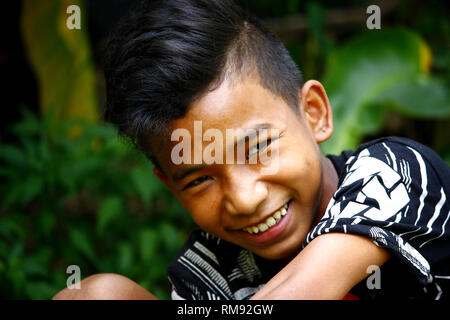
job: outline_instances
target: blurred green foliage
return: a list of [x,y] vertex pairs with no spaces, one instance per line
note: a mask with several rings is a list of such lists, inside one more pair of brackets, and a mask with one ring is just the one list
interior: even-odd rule
[[[97,272],[113,272],[126,275],[162,298],[168,298],[168,285],[166,275],[167,264],[174,256],[186,238],[189,230],[193,225],[191,219],[167,189],[154,177],[151,164],[129,145],[120,140],[112,127],[104,124],[91,124],[69,121],[62,122],[46,117],[42,120],[24,109],[23,120],[10,128],[20,143],[14,145],[0,144],[0,177],[3,181],[0,187],[1,201],[0,220],[0,295],[4,298],[15,298],[48,299],[66,286],[66,268],[72,264],[80,266],[82,278]],[[74,126],[79,133],[77,137],[68,137],[73,135]]]
[[335,125],[333,137],[321,145],[324,152],[336,154],[346,149],[354,149],[360,144],[363,137],[368,135],[378,133],[385,121],[386,111],[390,110],[409,117],[438,119],[450,116],[450,95],[448,91],[448,85],[445,80],[429,74],[431,59],[431,52],[428,46],[416,33],[401,28],[367,32],[332,50],[328,58],[323,82],[332,106]]

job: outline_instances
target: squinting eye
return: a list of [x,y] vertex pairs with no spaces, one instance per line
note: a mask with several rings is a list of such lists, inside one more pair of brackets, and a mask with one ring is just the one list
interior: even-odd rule
[[264,142],[265,143],[259,143],[250,148],[249,147],[248,155],[247,159],[251,157],[251,156],[255,154],[269,145],[271,141],[271,139],[269,139]]
[[183,188],[183,190],[194,187],[199,185],[205,181],[211,178],[212,177],[206,176],[202,176],[194,180],[188,184]]
[[254,146],[249,149],[249,156],[254,154],[258,152],[259,148],[259,144],[258,144]]

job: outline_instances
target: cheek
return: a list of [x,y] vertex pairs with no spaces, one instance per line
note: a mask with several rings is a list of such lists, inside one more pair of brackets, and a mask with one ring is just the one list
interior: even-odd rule
[[219,228],[221,224],[219,212],[215,205],[214,201],[202,198],[186,207],[185,208],[190,214],[196,224],[201,228],[206,231],[217,235]]
[[290,154],[280,158],[280,169],[279,174],[285,182],[295,190],[298,196],[306,201],[311,200],[311,198],[315,196],[320,186],[321,176],[320,160],[318,154],[314,149],[302,150],[297,149]]
[[302,122],[295,121],[289,133],[288,143],[284,146],[285,154],[280,155],[280,168],[284,168],[290,172],[290,176],[296,185],[300,185],[304,187],[313,187],[315,184],[320,183],[320,150],[307,129],[307,125]]

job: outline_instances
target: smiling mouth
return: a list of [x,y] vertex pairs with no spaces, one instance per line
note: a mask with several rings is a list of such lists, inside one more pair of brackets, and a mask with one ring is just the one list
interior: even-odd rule
[[250,234],[255,234],[262,233],[268,230],[272,227],[278,224],[285,215],[286,215],[289,203],[284,204],[280,209],[275,212],[263,222],[260,223],[256,225],[247,227],[242,229],[242,231],[244,231]]

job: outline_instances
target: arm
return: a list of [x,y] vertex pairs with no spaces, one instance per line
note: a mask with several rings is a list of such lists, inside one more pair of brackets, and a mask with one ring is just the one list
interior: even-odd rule
[[388,251],[375,245],[370,239],[357,235],[338,233],[330,233],[319,236],[310,242],[301,252],[259,291],[251,299],[342,299],[353,286],[368,276],[366,272],[368,265],[375,265],[380,266],[389,259],[390,255]]

